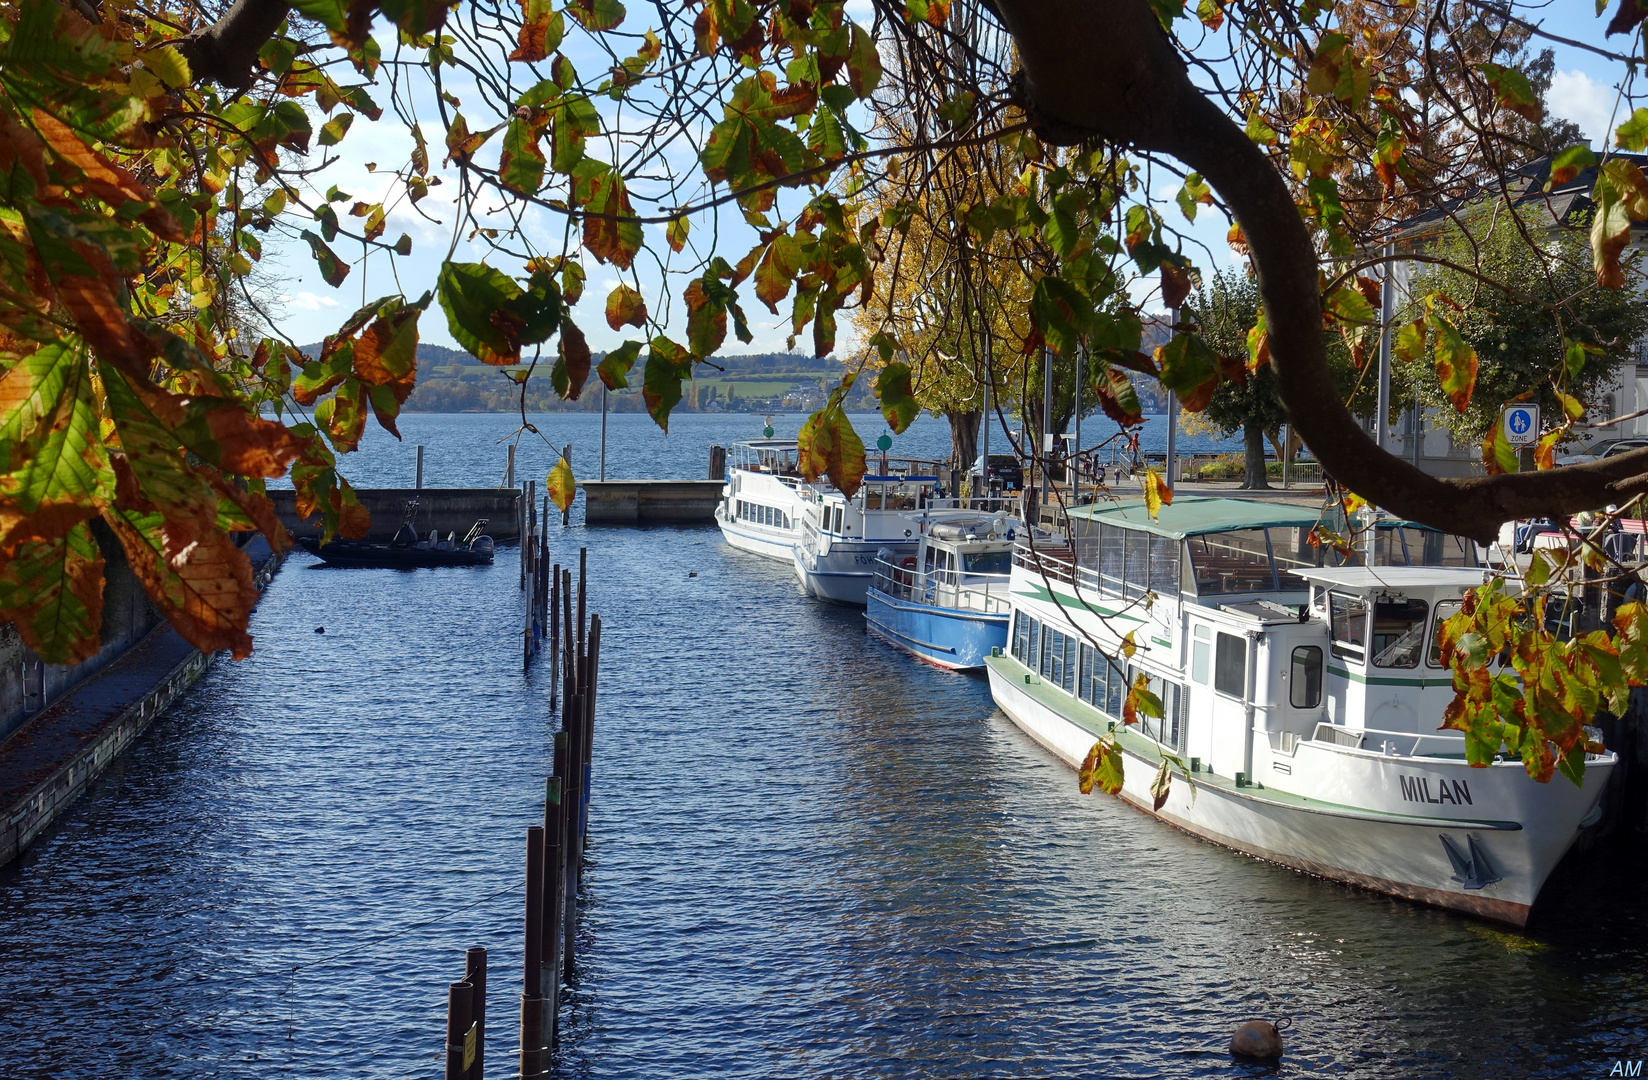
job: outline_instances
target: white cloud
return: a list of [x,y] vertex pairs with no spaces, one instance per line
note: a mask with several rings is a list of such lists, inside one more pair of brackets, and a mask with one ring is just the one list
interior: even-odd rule
[[306,291],[291,295],[281,295],[279,299],[282,305],[290,310],[309,311],[317,311],[333,309],[340,307],[340,302],[336,298]]
[[1551,112],[1578,125],[1586,138],[1595,144],[1606,144],[1611,130],[1610,119],[1618,93],[1614,87],[1596,82],[1586,72],[1557,70],[1553,75],[1547,101]]

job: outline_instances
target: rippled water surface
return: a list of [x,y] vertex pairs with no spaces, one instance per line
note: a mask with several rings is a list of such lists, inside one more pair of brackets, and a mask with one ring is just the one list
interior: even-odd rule
[[[606,620],[580,971],[558,1070],[566,1077],[1180,1077],[1269,1075],[1223,1053],[1237,1021],[1292,1015],[1284,1077],[1606,1077],[1616,1060],[1648,1058],[1648,873],[1613,851],[1570,862],[1528,936],[1308,878],[1200,843],[1105,797],[1080,797],[1072,774],[998,716],[983,682],[922,666],[864,637],[859,614],[802,600],[786,567],[728,550],[713,529],[583,529],[553,534],[557,558],[589,546],[592,608]],[[0,873],[0,1077],[438,1077],[446,990],[470,944],[491,949],[492,1076],[505,1076],[520,976],[519,897],[525,827],[539,817],[551,726],[544,671],[520,674],[516,554],[505,548],[493,568],[411,573],[324,570],[299,553],[281,571],[254,617],[255,656],[215,667],[23,860]],[[407,418],[409,440],[472,447],[484,418]],[[694,476],[707,443],[683,441]]]

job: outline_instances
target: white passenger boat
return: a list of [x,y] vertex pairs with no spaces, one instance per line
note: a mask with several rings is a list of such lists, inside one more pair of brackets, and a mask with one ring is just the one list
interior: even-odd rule
[[812,486],[800,492],[803,502],[800,530],[792,555],[799,582],[806,593],[820,599],[863,606],[878,557],[898,559],[915,555],[938,478],[936,461],[882,458],[875,462],[881,472],[865,476],[861,487],[850,500],[837,490]]
[[977,670],[992,651],[1006,651],[1010,606],[1008,597],[1013,546],[1024,527],[1013,515],[1017,500],[977,498],[940,501],[933,507],[916,556],[878,558],[873,579],[867,591],[866,628],[873,635],[918,658],[950,670]]
[[[1071,511],[1072,547],[1014,553],[1011,647],[987,661],[993,697],[1012,721],[1074,767],[1106,732],[1115,734],[1125,768],[1124,800],[1195,835],[1298,870],[1522,926],[1545,880],[1596,807],[1616,754],[1587,755],[1583,787],[1560,777],[1538,784],[1515,757],[1472,769],[1465,760],[1463,736],[1438,726],[1452,694],[1450,673],[1439,664],[1436,629],[1488,572],[1471,565],[1423,566],[1426,551],[1443,561],[1475,561],[1453,538],[1407,523],[1391,523],[1383,553],[1405,564],[1323,566],[1323,550],[1307,542],[1315,512],[1266,502],[1179,497],[1153,521],[1138,501]],[[1121,722],[1127,688],[1141,671],[1164,704],[1165,716],[1128,727]],[[1160,764],[1170,757],[1171,787],[1159,808],[1150,788]],[[1122,640],[1130,631],[1139,651],[1124,659]]]
[[799,491],[806,486],[797,462],[797,442],[792,439],[759,439],[736,443],[729,448],[726,486],[714,516],[727,542],[733,547],[770,558],[789,561],[800,532],[802,500]]

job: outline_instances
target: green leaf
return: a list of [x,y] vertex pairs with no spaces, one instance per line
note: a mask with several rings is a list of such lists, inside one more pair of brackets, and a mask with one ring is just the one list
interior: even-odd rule
[[1478,367],[1478,359],[1475,350],[1467,343],[1454,325],[1440,316],[1435,316],[1437,336],[1434,352],[1436,371],[1443,390],[1458,413],[1464,414],[1468,408],[1474,389]]
[[70,345],[50,343],[19,359],[0,380],[0,548],[25,538],[54,539],[113,500],[115,480],[99,427],[100,418],[85,349]]
[[538,144],[541,128],[517,116],[511,120],[506,130],[499,161],[499,178],[506,187],[525,195],[535,195],[542,185],[546,160]]
[[628,339],[617,349],[607,353],[598,366],[596,371],[603,382],[611,392],[628,388],[628,374],[637,359],[642,343]]
[[610,292],[606,302],[605,315],[609,326],[615,331],[621,330],[623,326],[628,325],[639,328],[645,325],[647,314],[647,308],[643,297],[636,289],[624,284],[620,284]]
[[1083,794],[1091,794],[1096,786],[1108,794],[1114,795],[1122,789],[1124,776],[1120,750],[1113,738],[1107,736],[1094,744],[1082,762],[1078,774],[1079,791]]
[[508,314],[507,306],[522,294],[518,284],[500,271],[481,263],[449,263],[442,265],[437,288],[442,309],[447,315],[449,329],[454,339],[482,362],[498,366],[509,366],[519,361],[523,319]]
[[657,424],[667,432],[670,413],[682,398],[681,381],[691,376],[692,357],[685,349],[663,336],[654,338],[650,344],[643,379],[643,399],[649,413]]
[[851,31],[851,44],[847,61],[848,79],[850,85],[860,100],[869,98],[879,84],[883,74],[883,70],[876,44],[872,36],[855,23]]
[[678,253],[683,250],[690,230],[690,226],[687,218],[683,216],[669,222],[666,229],[666,238],[671,250]]
[[15,624],[24,643],[48,664],[75,664],[98,655],[103,603],[103,557],[86,521],[75,524],[62,536],[48,540],[31,540],[20,543],[12,557],[0,562],[0,619]]
[[354,114],[349,112],[341,112],[325,124],[316,140],[319,146],[332,146],[340,142],[349,129],[354,119]]
[[193,80],[188,62],[176,48],[168,45],[142,54],[144,66],[164,82],[169,89],[176,90],[189,85]]
[[921,408],[911,389],[911,368],[907,364],[896,362],[885,365],[878,375],[875,390],[880,403],[883,416],[895,434],[902,434],[918,416]]
[[[1554,185],[1570,183],[1583,169],[1595,166],[1597,158],[1589,145],[1581,144],[1563,150],[1554,156],[1551,163],[1551,172],[1545,187],[1548,192]],[[1637,112],[1642,114],[1645,125],[1645,135],[1648,135],[1648,110],[1639,109]],[[1637,120],[1637,114],[1633,114],[1631,121]]]
[[1177,203],[1186,219],[1193,222],[1196,216],[1198,204],[1212,206],[1211,187],[1203,180],[1199,173],[1191,172],[1187,177],[1177,196]]
[[614,29],[623,22],[626,12],[623,4],[617,0],[575,0],[564,10],[589,32],[601,32]]
[[1493,91],[1498,105],[1525,118],[1532,123],[1539,123],[1544,115],[1540,98],[1525,74],[1519,70],[1492,63],[1483,63],[1476,66]]
[[320,237],[305,229],[300,235],[309,245],[315,260],[324,280],[334,288],[339,287],[348,274],[350,267],[342,262]]
[[1219,372],[1216,357],[1198,334],[1178,334],[1167,345],[1157,348],[1156,358],[1160,371],[1160,381],[1163,387],[1177,394],[1184,408],[1192,412],[1199,412],[1206,408],[1219,381]]
[[797,437],[799,464],[804,477],[810,482],[816,482],[820,476],[827,475],[834,486],[850,499],[859,490],[866,470],[864,447],[843,407],[844,398],[856,377],[856,373],[849,373],[832,393],[831,398],[824,408],[814,413],[803,424]]

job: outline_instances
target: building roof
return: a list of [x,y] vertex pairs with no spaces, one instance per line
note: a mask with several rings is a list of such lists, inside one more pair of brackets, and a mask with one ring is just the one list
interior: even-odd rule
[[1162,506],[1157,519],[1151,519],[1142,498],[1127,499],[1069,509],[1068,515],[1175,539],[1202,534],[1263,527],[1307,527],[1318,524],[1320,511],[1280,502],[1180,495],[1170,504]]
[[[1503,190],[1497,184],[1477,187],[1464,196],[1447,200],[1441,205],[1424,210],[1394,224],[1384,239],[1412,246],[1434,237],[1459,210],[1474,204],[1485,204],[1507,193],[1515,206],[1548,213],[1550,227],[1579,224],[1577,218],[1589,212],[1592,206],[1591,194],[1595,186],[1598,166],[1588,166],[1567,182],[1553,185],[1548,193],[1544,188],[1550,175],[1551,157],[1543,156],[1505,174]],[[1624,159],[1640,167],[1648,167],[1648,156],[1605,149],[1605,156]]]
[[1328,567],[1288,571],[1317,584],[1363,590],[1443,587],[1473,588],[1482,584],[1493,572],[1487,568],[1390,566],[1356,566]]

